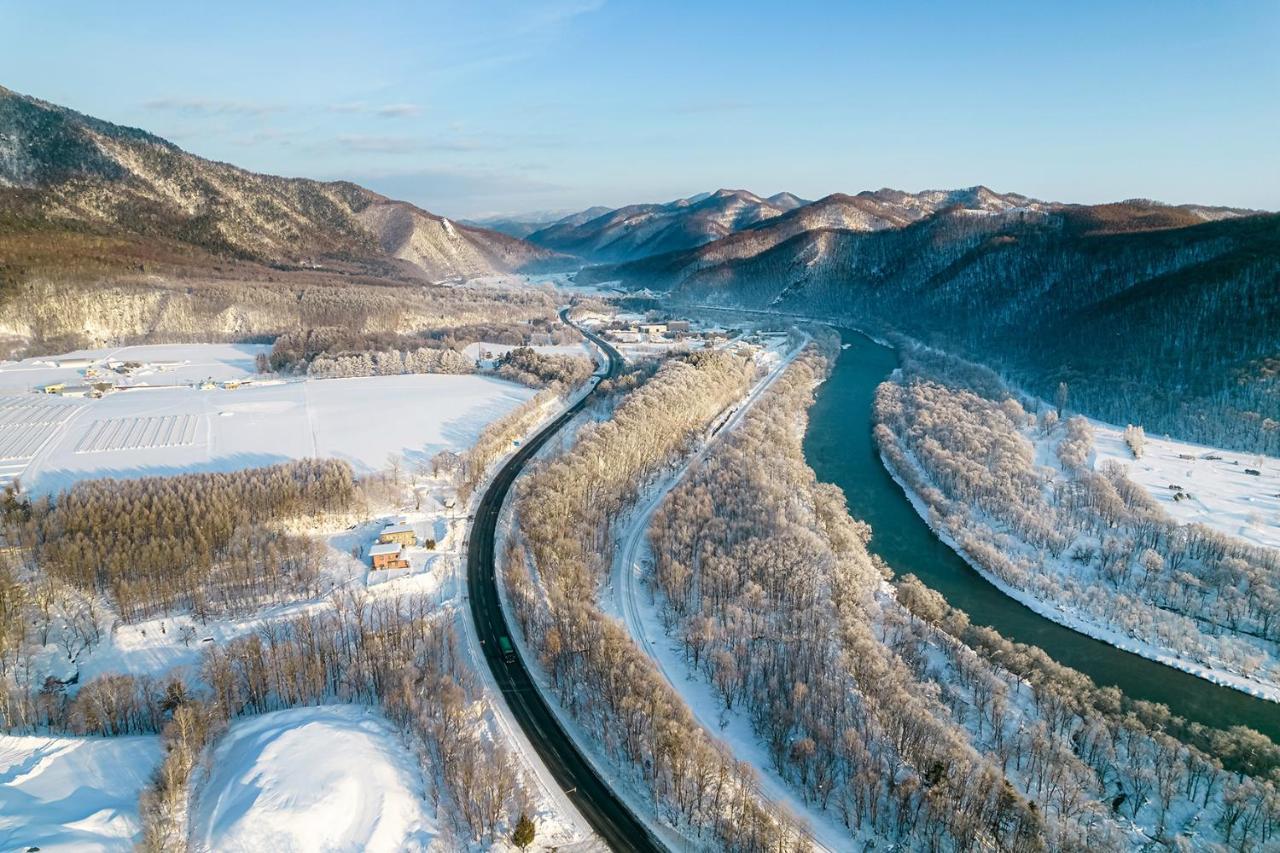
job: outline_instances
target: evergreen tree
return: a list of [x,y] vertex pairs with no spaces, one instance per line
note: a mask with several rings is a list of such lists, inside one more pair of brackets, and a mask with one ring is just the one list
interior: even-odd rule
[[525,813],[521,813],[518,820],[512,836],[512,843],[522,850],[525,850],[535,840],[536,829],[534,823]]

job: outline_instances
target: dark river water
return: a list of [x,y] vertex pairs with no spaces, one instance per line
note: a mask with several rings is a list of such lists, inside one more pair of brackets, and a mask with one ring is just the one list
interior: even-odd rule
[[807,459],[821,480],[843,488],[852,515],[869,523],[874,531],[870,547],[899,575],[911,573],[944,596],[951,605],[965,611],[974,623],[990,626],[1011,640],[1039,646],[1057,661],[1089,675],[1099,685],[1114,685],[1133,698],[1163,703],[1176,714],[1218,728],[1245,724],[1280,742],[1280,705],[1220,686],[1096,641],[1052,622],[1001,593],[933,534],[881,463],[871,435],[874,390],[898,364],[893,350],[877,345],[858,333],[845,331],[844,340],[850,346],[843,351],[829,380],[818,391],[804,445]]

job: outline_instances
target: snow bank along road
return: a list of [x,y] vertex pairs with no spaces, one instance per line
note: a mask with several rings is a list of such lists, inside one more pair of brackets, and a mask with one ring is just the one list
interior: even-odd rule
[[[586,405],[593,394],[586,394],[529,440],[501,467],[479,502],[469,544],[467,566],[471,613],[486,661],[515,718],[558,783],[567,792],[584,817],[614,851],[659,851],[663,849],[643,824],[610,789],[564,731],[534,683],[518,651],[508,663],[499,647],[499,638],[511,636],[499,598],[495,568],[495,539],[497,522],[504,499],[527,461]],[[579,330],[599,346],[608,358],[606,378],[617,374],[622,358],[612,346],[581,326]],[[567,309],[561,316],[568,323]]]

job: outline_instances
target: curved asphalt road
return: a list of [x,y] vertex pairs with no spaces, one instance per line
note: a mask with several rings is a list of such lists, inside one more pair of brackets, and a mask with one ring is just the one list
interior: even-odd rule
[[[515,718],[558,783],[597,832],[614,851],[661,851],[665,849],[602,780],[565,732],[536,687],[517,651],[515,663],[505,663],[499,648],[499,636],[511,636],[498,594],[495,570],[495,532],[501,506],[512,485],[528,460],[587,403],[594,391],[579,400],[529,440],[502,466],[479,502],[469,544],[467,569],[472,617],[490,669]],[[609,362],[605,378],[615,376],[622,362],[617,350],[590,331],[579,329],[606,353]],[[560,315],[568,323],[567,310]]]

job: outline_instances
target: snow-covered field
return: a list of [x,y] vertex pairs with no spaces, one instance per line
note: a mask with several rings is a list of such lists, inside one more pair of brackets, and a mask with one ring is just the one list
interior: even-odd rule
[[194,850],[270,852],[332,850],[395,851],[428,849],[437,835],[435,815],[425,798],[425,782],[411,752],[381,714],[364,706],[339,705],[299,708],[236,720],[213,753],[210,772],[197,794],[191,815],[191,834]]
[[471,445],[482,428],[533,395],[534,390],[498,379],[469,375],[407,375],[346,379],[296,381],[204,391],[192,387],[139,389],[114,393],[100,399],[67,400],[30,394],[0,398],[0,407],[38,401],[47,406],[76,407],[70,415],[54,411],[61,420],[29,455],[3,461],[6,478],[18,477],[34,493],[52,493],[80,479],[106,476],[129,477],[244,468],[306,457],[332,457],[347,460],[360,472],[385,468],[390,454],[400,454],[410,462],[427,458],[444,449],[461,450]]
[[[1146,488],[1169,515],[1182,523],[1200,523],[1256,545],[1280,549],[1280,459],[1218,449],[1166,439],[1146,436],[1143,455],[1136,461],[1124,441],[1122,429],[1092,420],[1095,431],[1095,468],[1108,460],[1115,460],[1126,467],[1129,478]],[[1187,498],[1175,501],[1178,490],[1169,486],[1179,486]],[[1259,475],[1246,474],[1249,469],[1259,471]]]
[[138,798],[162,755],[158,736],[102,738],[88,738],[0,735],[0,850],[80,851],[127,850],[139,839]]
[[[203,651],[259,629],[262,625],[333,606],[332,589],[362,586],[370,598],[424,595],[457,623],[459,635],[467,635],[470,624],[465,605],[466,584],[460,570],[467,535],[468,506],[447,507],[457,495],[448,475],[433,476],[415,466],[404,466],[404,490],[397,505],[379,508],[382,513],[350,527],[304,531],[324,539],[330,549],[320,594],[314,598],[265,608],[247,615],[198,620],[186,613],[126,624],[117,623],[104,633],[102,641],[72,662],[55,640],[36,655],[37,672],[67,678],[78,673],[81,682],[112,672],[153,675],[182,674],[199,686],[199,662]],[[533,748],[507,714],[477,645],[467,642],[464,651],[488,688],[477,724],[487,728],[487,736],[503,740],[520,755],[521,771],[531,780],[529,810],[538,825],[538,842],[581,851],[599,849],[588,827],[545,769]],[[449,811],[441,811],[438,824],[425,821],[422,831],[382,845],[383,834],[350,843],[320,843],[315,835],[297,838],[296,849],[415,849],[435,838],[433,849],[472,849],[476,846],[458,840]],[[261,819],[272,823],[277,817],[252,807],[237,815],[210,806],[202,825],[207,835],[220,825],[216,849],[288,849],[289,839],[274,838],[269,846],[241,845],[234,839],[254,835]],[[413,527],[419,544],[407,550],[409,570],[371,571],[366,550],[390,521],[403,521]],[[396,762],[373,777],[363,774],[369,748],[347,749],[345,738],[324,736],[319,741],[333,744],[334,773],[348,773],[377,788],[398,772]],[[284,723],[253,736],[262,743],[260,765],[268,763],[273,750],[285,754],[285,766],[297,765],[293,735],[286,735]],[[85,818],[68,809],[40,812],[46,837],[75,832]],[[154,758],[141,770],[130,791],[120,795],[122,814],[131,815],[127,833],[136,833],[136,798],[158,756],[158,746],[153,747]],[[397,759],[415,768],[413,754],[397,737],[380,739],[383,748],[399,753]],[[293,795],[273,784],[252,798],[264,807]],[[532,392],[497,380],[480,380],[480,387],[514,390],[520,400]],[[312,386],[357,386],[370,380],[341,380],[307,383]],[[487,418],[461,433],[462,446],[468,445]],[[226,401],[244,400],[242,391],[212,391]],[[556,416],[562,405],[558,402],[546,405],[545,420]],[[232,734],[254,724],[254,717],[234,722]],[[307,770],[301,777],[313,788],[320,776]],[[309,818],[278,818],[305,829]],[[448,412],[435,411],[435,422],[449,425]],[[477,377],[409,377],[474,381]],[[0,759],[0,787],[9,781]],[[371,454],[372,465],[382,467],[386,461]],[[6,801],[0,798],[0,815],[8,816]],[[0,831],[0,849],[7,849],[5,832]],[[426,539],[435,539],[435,548],[425,548]],[[385,832],[366,823],[369,832]],[[114,740],[89,743],[124,743]]]
[[[65,354],[0,363],[0,393],[23,392],[55,383],[80,384],[88,379],[103,378],[117,384],[142,385],[166,385],[198,382],[208,379],[218,382],[252,377],[256,372],[255,358],[258,354],[271,351],[270,345],[248,344],[174,344],[170,345],[145,345],[77,351]],[[140,366],[122,375],[108,366],[108,362],[123,364],[136,361]],[[84,359],[93,362],[87,366],[80,364]]]

